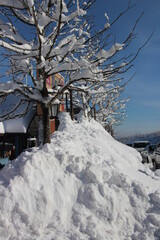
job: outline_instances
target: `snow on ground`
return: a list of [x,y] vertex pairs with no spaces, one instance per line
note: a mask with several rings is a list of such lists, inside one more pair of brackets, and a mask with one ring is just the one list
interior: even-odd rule
[[160,181],[160,175],[156,170],[156,174],[142,164],[140,155],[137,151],[114,140],[98,123],[93,120],[89,122],[83,118],[78,122],[72,122],[67,114],[61,114],[61,124],[58,131],[53,135],[51,144],[47,144],[40,148],[35,148],[30,152],[27,151],[22,154],[14,161],[8,164],[0,173],[0,240],[95,240],[145,240],[160,239],[160,207],[159,209],[160,195],[159,187]]

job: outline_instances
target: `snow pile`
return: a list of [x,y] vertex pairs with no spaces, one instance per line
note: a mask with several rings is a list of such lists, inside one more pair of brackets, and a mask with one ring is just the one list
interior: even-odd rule
[[160,191],[158,191],[160,180],[160,175],[152,172],[141,164],[141,157],[137,151],[114,140],[98,123],[93,120],[89,122],[83,119],[78,123],[72,122],[67,114],[61,114],[61,124],[58,131],[53,135],[51,144],[47,144],[40,149],[35,148],[30,152],[25,152],[18,157],[14,162],[8,164],[0,173],[0,232],[1,240],[36,240],[97,240],[146,239],[144,240],[160,239],[160,211],[159,207],[160,197]]

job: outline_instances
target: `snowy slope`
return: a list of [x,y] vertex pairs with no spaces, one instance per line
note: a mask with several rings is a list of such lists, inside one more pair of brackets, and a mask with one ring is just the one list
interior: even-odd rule
[[143,239],[147,240],[160,239],[160,210],[159,206],[160,198],[160,193],[159,189],[160,179],[158,171],[155,173],[141,164],[141,157],[137,151],[114,140],[98,123],[93,120],[89,122],[82,118],[79,123],[71,121],[67,114],[61,114],[61,124],[58,131],[53,135],[51,144],[47,144],[40,149],[34,148],[32,152],[25,152],[18,157],[14,162],[8,164],[0,173],[0,232],[1,240],[62,240],[116,240]]

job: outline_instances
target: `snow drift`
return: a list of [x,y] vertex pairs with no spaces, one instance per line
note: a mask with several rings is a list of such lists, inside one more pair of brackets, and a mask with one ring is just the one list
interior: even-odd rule
[[62,114],[60,117],[61,123],[58,131],[53,135],[51,144],[47,144],[40,148],[35,148],[30,152],[27,151],[20,155],[15,161],[8,164],[0,173],[0,232],[1,240],[52,240],[103,240],[146,239],[144,240],[160,239],[160,211],[159,207],[160,197],[160,193],[159,189],[160,179],[158,172],[155,174],[148,168],[141,164],[141,157],[137,151],[114,140],[98,123],[93,120],[89,122],[83,118],[78,122],[72,122],[67,114]]

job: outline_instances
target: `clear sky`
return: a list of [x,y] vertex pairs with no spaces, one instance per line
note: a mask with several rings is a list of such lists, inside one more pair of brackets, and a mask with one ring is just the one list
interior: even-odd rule
[[[152,38],[145,48],[141,51],[138,57],[134,62],[134,66],[131,71],[126,74],[126,78],[130,77],[136,72],[134,79],[130,82],[126,88],[124,95],[130,97],[130,101],[127,105],[127,118],[122,125],[116,128],[116,133],[120,136],[126,136],[131,135],[135,133],[148,133],[158,131],[160,131],[160,0],[134,0],[131,2],[136,3],[136,7],[131,10],[123,17],[117,23],[114,27],[114,33],[115,31],[117,36],[117,40],[120,44],[123,36],[127,34],[133,25],[135,21],[142,11],[144,11],[144,15],[137,27],[136,32],[138,34],[134,43],[131,50],[132,52],[139,46],[143,44],[152,32],[154,29],[154,34]],[[106,20],[104,16],[105,11],[108,15],[111,22],[127,5],[129,0],[97,0],[97,1],[93,9],[93,11],[96,17],[96,21],[98,26],[102,25]]]

